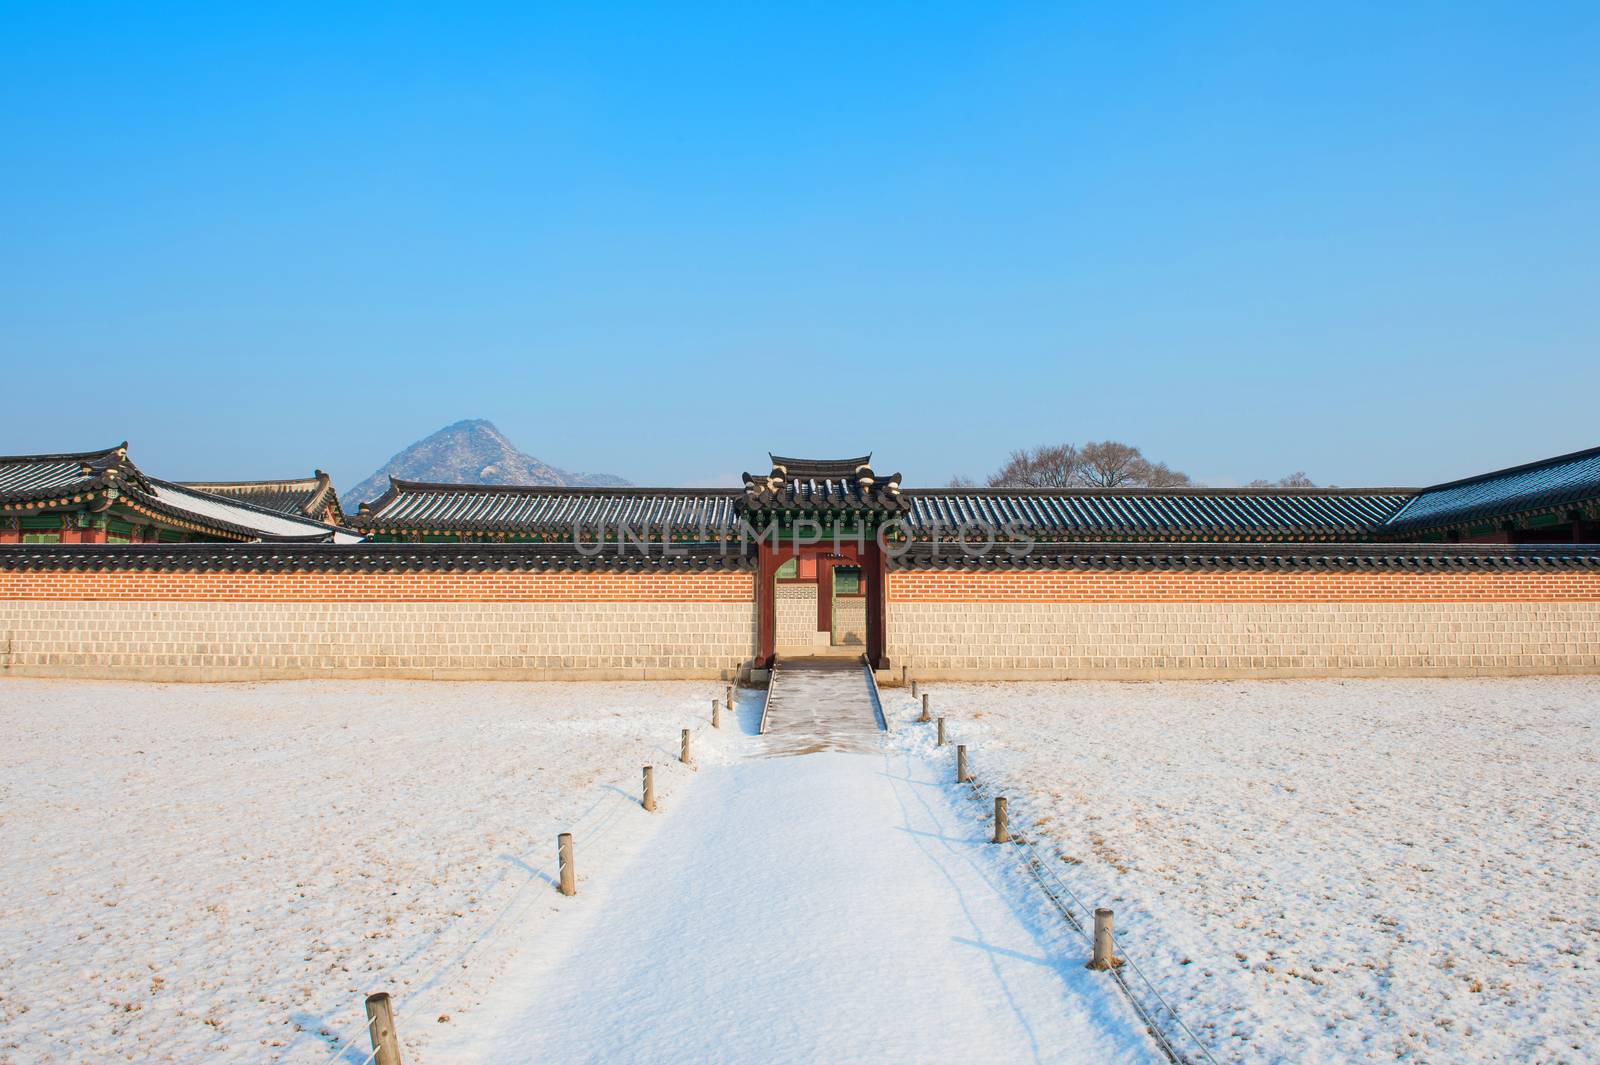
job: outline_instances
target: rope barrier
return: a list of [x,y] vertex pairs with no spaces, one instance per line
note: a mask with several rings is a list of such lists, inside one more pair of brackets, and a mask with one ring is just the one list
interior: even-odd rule
[[[450,953],[429,971],[414,978],[421,992],[418,997],[406,1000],[403,1012],[397,1003],[393,1008],[396,1016],[426,1015],[421,1003],[439,1000],[446,986],[443,980],[447,973],[464,968],[475,952],[490,940],[491,932],[512,916],[514,908],[524,912],[538,899],[531,890],[544,874],[553,883],[559,875],[548,859],[537,862],[525,859],[524,864],[533,872],[510,896],[502,906],[477,926],[477,932],[466,939],[457,938]],[[599,786],[600,793],[572,824],[574,830],[582,830],[583,838],[590,844],[603,840],[614,826],[635,803],[625,798],[631,775],[619,773],[605,779]],[[322,1065],[332,1065],[364,1036],[371,1037],[372,1021],[369,1016],[365,1024],[339,1046]],[[712,727],[703,721],[689,729],[695,739]],[[687,772],[696,772],[695,766],[679,764],[674,757],[663,765],[678,765]],[[375,1048],[360,1065],[370,1065],[378,1053]],[[396,982],[397,978],[391,972],[390,983]],[[410,984],[405,979],[397,979],[400,984]],[[616,800],[608,809],[607,799]],[[589,825],[598,816],[598,823]]]
[[[370,1036],[372,1028],[372,1018],[368,1017],[364,1030],[356,1035],[349,1038],[343,1042],[322,1065],[332,1065],[354,1044],[361,1034]],[[377,1050],[373,1050],[373,1055],[369,1056],[368,1061],[374,1058]]]
[[[1042,892],[1070,927],[1089,944],[1093,942],[1092,923],[1094,910],[1071,888],[1054,868],[1039,860],[1035,844],[1021,844],[1015,848],[1018,861],[1033,877]],[[1113,934],[1113,954],[1126,963],[1177,1028],[1185,1035],[1209,1065],[1218,1065],[1208,1047],[1182,1019],[1176,1010]],[[1140,1001],[1119,967],[1109,972],[1165,1055],[1174,1062],[1185,1062],[1185,1057],[1156,1020],[1155,1011]],[[1062,893],[1084,913],[1084,920],[1079,920],[1068,904],[1056,896],[1045,882],[1046,873]],[[967,782],[975,796],[992,797],[993,792],[986,781]],[[914,703],[908,711],[914,713],[917,708]]]

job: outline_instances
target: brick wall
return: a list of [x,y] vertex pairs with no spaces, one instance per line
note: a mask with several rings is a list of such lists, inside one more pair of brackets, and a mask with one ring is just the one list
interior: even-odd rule
[[[534,679],[625,677],[721,677],[750,660],[755,650],[754,581],[749,573],[340,572],[73,572],[0,570],[0,670],[17,675],[98,676],[188,680],[384,676]],[[1579,571],[1310,573],[1113,571],[1023,573],[894,572],[889,582],[889,656],[926,677],[1195,677],[1600,672],[1600,573]],[[815,629],[814,585],[788,585],[797,595],[779,597],[780,636],[809,637]]]
[[149,571],[85,572],[39,571],[0,571],[0,600],[38,599],[55,600],[333,601],[410,602],[465,601],[752,602],[754,584],[751,574],[736,572],[695,573],[661,572],[622,573],[476,572],[309,572]]
[[903,602],[1261,602],[1504,601],[1600,601],[1600,572],[1532,570],[1505,573],[1389,570],[1369,573],[1354,572],[1119,570],[1069,570],[1008,573],[953,571],[903,571],[890,573],[888,599]]
[[1389,675],[1459,675],[1600,672],[1600,573],[1355,573],[1069,571],[1020,574],[979,574],[955,572],[893,572],[889,586],[889,657],[926,678],[1112,678],[1133,679]]
[[728,677],[754,655],[755,621],[750,574],[348,573],[0,572],[0,670],[16,675],[199,680],[366,676],[506,679]]

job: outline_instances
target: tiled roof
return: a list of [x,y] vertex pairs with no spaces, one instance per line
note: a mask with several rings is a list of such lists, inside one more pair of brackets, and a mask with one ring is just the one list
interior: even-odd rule
[[1420,492],[1386,522],[1380,532],[1398,534],[1506,519],[1519,514],[1600,502],[1600,447],[1429,487]]
[[124,504],[181,522],[188,522],[202,529],[217,529],[252,539],[275,540],[327,540],[331,542],[356,542],[362,538],[357,534],[319,521],[258,506],[245,501],[198,491],[187,486],[150,478],[151,491],[132,493],[123,500]]
[[1054,538],[1214,538],[1228,536],[1334,539],[1360,536],[1403,504],[1410,490],[1267,489],[1211,490],[1181,489],[1089,489],[1068,491],[996,489],[879,491],[876,482],[864,489],[857,478],[785,479],[778,485],[747,475],[747,490],[629,488],[617,489],[456,485],[395,481],[384,497],[365,507],[352,525],[370,531],[564,536],[575,529],[670,530],[673,535],[709,541],[737,533],[740,511],[791,507],[839,510],[881,508],[901,513],[913,535],[932,535],[936,518],[947,535],[964,521],[988,522],[1000,530],[1013,521],[1033,535]]
[[258,506],[241,499],[231,499],[147,476],[128,458],[126,443],[114,448],[82,453],[0,457],[0,507],[13,513],[89,504],[92,511],[101,512],[115,505],[178,528],[209,535],[241,539],[321,539],[351,541],[360,537],[319,521]]
[[879,477],[868,464],[869,457],[833,460],[797,459],[771,455],[772,471],[766,475],[743,474],[744,496],[740,503],[740,510],[756,512],[775,510],[904,512],[907,508],[900,485],[900,473]]
[[788,476],[799,478],[843,478],[853,476],[858,470],[870,466],[871,454],[855,458],[839,459],[809,459],[779,456],[769,453],[769,458],[774,469],[783,469]]
[[911,511],[907,523],[914,537],[930,536],[936,524],[947,533],[965,522],[1001,529],[1010,524],[1033,535],[1056,537],[1209,538],[1218,536],[1348,538],[1362,535],[1397,511],[1415,490],[1395,488],[1359,489],[1273,488],[1256,489],[1114,488],[1106,489],[906,489]]
[[319,519],[331,504],[339,514],[337,500],[329,475],[318,469],[309,477],[295,479],[210,482],[181,482],[185,487],[238,500],[269,510]]
[[115,447],[89,452],[0,457],[0,503],[17,503],[66,497],[107,486],[120,477],[138,483],[143,477],[128,459],[126,442]]
[[711,541],[736,529],[735,503],[741,493],[733,489],[576,488],[541,486],[492,486],[426,483],[392,480],[389,490],[377,500],[364,506],[351,524],[369,531],[434,531],[442,533],[571,534],[574,530],[627,529],[635,532],[669,530],[671,534]]

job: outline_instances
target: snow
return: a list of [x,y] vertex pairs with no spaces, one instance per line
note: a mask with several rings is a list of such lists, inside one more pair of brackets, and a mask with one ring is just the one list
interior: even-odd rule
[[171,507],[200,517],[229,522],[264,535],[287,537],[303,537],[331,534],[334,543],[356,543],[365,539],[362,535],[336,530],[333,526],[308,518],[279,512],[237,500],[190,489],[170,482],[152,481],[152,493],[157,499]]
[[918,1062],[944,1060],[1105,1063],[1153,1060],[1153,1049],[1106,977],[1085,970],[1082,942],[1039,914],[978,824],[959,812],[926,763],[904,755],[828,753],[760,758],[706,770],[681,802],[663,810],[664,824],[621,873],[566,901],[572,912],[496,984],[482,1012],[452,1027],[459,1041],[436,1048],[442,1062],[524,1061],[698,1063]]
[[[644,827],[637,803],[641,765],[654,763],[661,802],[671,804],[694,774],[675,763],[680,728],[704,725],[721,686],[707,683],[566,684],[323,682],[228,685],[161,685],[9,679],[0,685],[0,855],[0,1061],[325,1061],[347,1036],[362,1037],[361,999],[379,988],[395,994],[410,1063],[425,1063],[440,1021],[480,995],[516,947],[552,917],[555,836],[570,828],[584,844],[579,867],[598,876]],[[730,741],[727,729],[695,735],[696,757],[711,765]]]
[[[719,684],[377,682],[174,685],[8,680],[0,685],[0,855],[0,1063],[77,1060],[326,1062],[363,1060],[360,998],[380,988],[394,994],[408,1065],[536,1059],[689,1061],[1152,1060],[1153,1051],[1109,977],[1082,969],[1086,948],[1021,869],[1024,847],[987,844],[991,795],[1008,795],[1013,826],[1088,904],[1115,907],[1120,944],[1222,1061],[1592,1061],[1599,996],[1600,678],[934,685],[931,705],[970,752],[981,793],[951,783],[953,747],[939,750],[906,690],[882,693],[895,729],[885,744],[845,705],[855,682],[843,671],[779,688],[768,736],[753,736],[763,698],[748,690],[720,732],[705,727]],[[554,835],[576,834],[579,896],[555,893]],[[656,764],[660,811],[638,808],[639,766]],[[676,764],[679,729],[694,726],[695,769]]]
[[[196,686],[12,680],[0,686],[0,723],[12,741],[0,757],[0,957],[0,1062],[95,1060],[359,1063],[368,1055],[359,1002],[371,990],[392,992],[408,1065],[552,1059],[753,1062],[977,1060],[1149,1062],[1154,1050],[1109,979],[1084,970],[1085,947],[1026,882],[1011,848],[988,844],[985,812],[943,784],[935,766],[882,745],[840,706],[807,706],[805,701],[852,699],[870,716],[863,678],[850,672],[797,684],[768,736],[755,735],[764,699],[748,690],[720,732],[705,727],[718,686],[702,684],[291,683]],[[555,891],[554,836],[574,832],[579,895],[565,899]],[[656,764],[659,811],[639,808],[639,766]],[[695,725],[693,769],[675,763],[679,728]]]
[[[1593,1061],[1600,1036],[1593,1009],[1600,1000],[1600,754],[1600,677],[1518,679],[1006,684],[939,684],[929,688],[934,715],[945,715],[952,743],[967,743],[978,778],[1009,797],[1013,824],[1065,857],[1054,868],[1090,904],[1114,907],[1120,942],[1222,1061]],[[933,726],[911,723],[918,707],[904,690],[886,690],[894,746],[948,772],[951,749],[933,749]]]

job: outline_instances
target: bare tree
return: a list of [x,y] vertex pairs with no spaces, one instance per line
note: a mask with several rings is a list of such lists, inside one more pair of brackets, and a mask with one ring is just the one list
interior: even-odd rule
[[1190,486],[1192,482],[1188,474],[1171,469],[1164,463],[1148,464],[1142,476],[1142,484],[1151,487],[1181,487]]
[[1143,456],[1139,448],[1116,441],[1086,443],[1081,450],[1082,463],[1079,471],[1080,483],[1098,487],[1138,486],[1161,487],[1187,486],[1191,483],[1188,475],[1170,468],[1164,463],[1152,463]]
[[1082,448],[1066,443],[1013,451],[1005,466],[987,479],[990,487],[1061,488],[1086,486],[1095,487],[1138,486],[1165,487],[1191,485],[1189,476],[1162,463],[1152,463],[1135,447],[1115,441],[1086,443]]
[[1130,484],[1136,480],[1144,461],[1138,448],[1115,441],[1091,442],[1083,447],[1083,464],[1080,473],[1083,483],[1097,487],[1116,487]]
[[1081,463],[1078,449],[1070,444],[1044,445],[1028,450],[1013,451],[1006,465],[988,478],[990,487],[1020,487],[1035,488],[1066,487],[1076,483]]
[[1247,487],[1255,488],[1278,487],[1298,488],[1303,487],[1315,487],[1315,483],[1301,470],[1279,479],[1275,482],[1259,479],[1250,482]]
[[955,475],[950,478],[946,487],[954,489],[962,489],[979,487],[978,483],[973,479],[964,475]]

